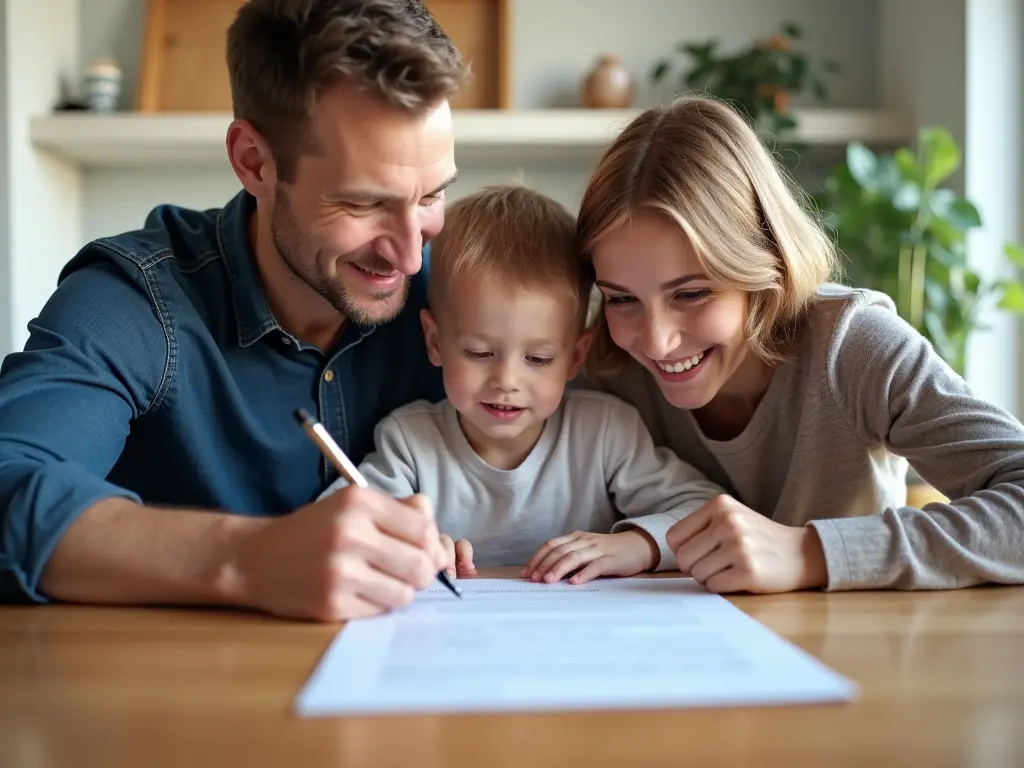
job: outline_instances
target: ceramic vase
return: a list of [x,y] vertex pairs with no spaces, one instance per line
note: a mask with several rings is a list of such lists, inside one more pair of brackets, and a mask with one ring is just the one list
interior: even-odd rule
[[625,108],[632,105],[635,95],[635,79],[616,54],[601,54],[586,75],[581,85],[580,100],[583,107],[601,109]]
[[84,81],[85,100],[90,110],[101,112],[110,112],[116,110],[120,96],[122,80],[122,71],[117,62],[109,59],[97,59],[92,62],[86,71]]

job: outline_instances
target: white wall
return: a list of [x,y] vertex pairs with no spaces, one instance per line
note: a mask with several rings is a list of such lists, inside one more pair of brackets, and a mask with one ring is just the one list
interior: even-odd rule
[[[946,184],[973,201],[981,212],[984,228],[968,240],[971,263],[985,276],[995,275],[1000,264],[1002,243],[1022,237],[1021,223],[1024,211],[1024,164],[1020,144],[1024,133],[1022,68],[1024,63],[1024,0],[881,0],[882,105],[909,107],[920,125],[933,124],[947,126],[959,144],[965,157],[962,167]],[[972,335],[965,378],[979,395],[1016,414],[1024,413],[1024,390],[1021,386],[1020,321],[989,306],[980,319],[989,328]]]
[[13,317],[10,291],[12,266],[10,255],[9,202],[9,166],[8,157],[12,148],[7,134],[8,114],[7,73],[9,66],[7,62],[6,28],[7,0],[0,0],[0,42],[4,42],[0,49],[0,360],[12,347],[12,323]]
[[[881,106],[904,109],[916,116],[919,125],[930,124],[942,125],[949,129],[960,146],[964,147],[966,102],[965,37],[966,14],[965,0],[882,0],[880,15]],[[947,183],[959,192],[963,192],[963,169]]]
[[723,50],[737,48],[777,30],[781,22],[791,20],[803,24],[807,51],[815,58],[826,55],[855,65],[833,80],[832,97],[836,106],[867,107],[877,103],[878,77],[878,0],[632,0],[512,0],[516,105],[523,108],[576,105],[579,82],[598,52],[615,52],[638,78],[637,102],[645,105],[671,95],[668,87],[654,88],[643,81],[652,60],[672,51],[679,42],[719,38]]
[[[984,227],[969,240],[971,260],[981,274],[995,278],[1005,266],[1002,249],[1006,241],[1024,241],[1024,182],[1024,154],[1021,147],[1024,134],[1024,0],[966,0],[966,78],[967,84],[965,164],[965,193],[980,209]],[[980,395],[1013,410],[1020,405],[1020,322],[1014,315],[989,309],[981,319],[990,329],[973,336],[968,351],[968,377]]]
[[[827,56],[857,64],[833,81],[832,97],[836,106],[867,107],[875,105],[878,95],[878,40],[879,0],[609,0],[512,0],[512,60],[514,64],[514,106],[520,109],[577,105],[578,84],[598,53],[606,51],[619,54],[638,79],[637,103],[645,104],[662,99],[670,92],[667,87],[655,88],[645,82],[647,69],[655,58],[671,51],[680,40],[690,41],[718,37],[724,49],[745,45],[752,39],[774,32],[783,20],[794,20],[804,25],[806,48],[814,57]],[[147,3],[138,0],[81,0],[80,52],[83,64],[96,57],[113,57],[121,62],[125,75],[123,108],[133,108]]]
[[[163,202],[174,202],[201,208],[221,206],[241,188],[226,159],[222,168],[173,168],[159,171],[120,169],[93,170],[83,174],[83,241],[139,227],[152,207]],[[453,189],[455,198],[484,184],[513,181],[521,178],[531,185],[544,190],[575,211],[588,175],[575,169],[529,168],[464,168],[460,166],[460,179]]]
[[[0,229],[5,234],[0,255],[6,281],[0,285],[0,313],[6,317],[5,334],[0,339],[0,358],[13,349],[21,348],[28,335],[26,327],[55,288],[58,271],[80,246],[79,175],[72,169],[45,153],[33,150],[27,136],[29,116],[48,113],[59,98],[63,78],[77,78],[78,43],[77,30],[78,6],[77,0],[7,0],[3,5],[2,69],[0,77],[4,82],[4,125],[6,161],[6,180],[2,200],[6,225]],[[62,211],[58,219],[52,211]],[[40,200],[53,205],[39,205]]]
[[[772,33],[784,19],[804,24],[808,50],[815,56],[829,55],[847,64],[845,73],[833,79],[832,102],[835,106],[870,107],[878,102],[878,0],[633,0],[512,0],[512,26],[515,104],[519,109],[575,104],[578,86],[596,56],[603,51],[617,52],[638,78],[637,106],[659,101],[672,93],[671,84],[654,91],[645,82],[651,61],[672,50],[676,42],[719,36],[726,48],[746,44],[751,38]],[[138,226],[146,211],[162,201],[197,206],[219,205],[238,190],[238,185],[225,160],[224,170],[174,171],[167,173],[104,170],[84,173],[83,234],[87,238]],[[81,63],[95,56],[115,55],[125,71],[123,108],[133,108],[145,4],[133,0],[82,0]],[[576,210],[590,170],[590,166],[492,167],[460,163],[461,179],[452,191],[455,198],[483,184],[520,177]]]

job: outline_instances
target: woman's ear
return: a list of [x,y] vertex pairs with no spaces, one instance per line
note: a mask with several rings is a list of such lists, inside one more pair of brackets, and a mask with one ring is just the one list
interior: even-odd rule
[[431,313],[427,308],[420,311],[420,317],[423,330],[428,358],[433,365],[441,368],[442,362],[439,333],[437,324]]

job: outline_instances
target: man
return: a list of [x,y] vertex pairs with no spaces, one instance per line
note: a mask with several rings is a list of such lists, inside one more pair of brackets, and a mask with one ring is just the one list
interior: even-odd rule
[[241,9],[228,34],[227,53],[235,115],[226,136],[227,155],[244,189],[222,209],[199,212],[165,205],[153,210],[141,230],[89,243],[64,269],[56,291],[33,322],[26,350],[7,357],[0,371],[0,594],[6,602],[62,600],[113,604],[202,603],[246,606],[278,615],[330,620],[372,615],[405,604],[434,578],[445,561],[431,513],[420,499],[396,500],[359,488],[310,504],[336,475],[292,417],[298,407],[316,414],[356,463],[372,448],[375,423],[395,407],[420,397],[441,398],[440,376],[426,359],[418,315],[426,300],[421,249],[443,226],[445,189],[457,176],[449,98],[461,84],[464,68],[451,41],[417,0],[253,0]]

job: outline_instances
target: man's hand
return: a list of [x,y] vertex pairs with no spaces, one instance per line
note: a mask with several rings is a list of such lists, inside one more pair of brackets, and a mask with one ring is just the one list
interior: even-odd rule
[[775,593],[826,586],[827,574],[821,543],[813,527],[791,527],[774,522],[750,509],[731,497],[723,495],[710,500],[694,513],[674,524],[667,533],[667,544],[675,554],[679,569],[713,592],[720,593],[743,591],[754,593]]
[[549,540],[532,557],[521,573],[522,577],[535,581],[556,582],[577,569],[581,569],[569,579],[570,583],[581,584],[599,576],[631,576],[650,569],[657,565],[660,557],[660,550],[650,535],[640,528],[613,534],[604,534],[579,531]]
[[334,621],[377,615],[409,603],[417,590],[427,587],[447,562],[428,499],[418,495],[401,501],[372,490],[350,486],[281,518],[266,521],[258,530],[242,539],[234,557],[239,589],[244,603],[269,613],[294,618]]
[[471,576],[476,574],[476,568],[473,559],[473,549],[471,543],[465,539],[454,541],[446,534],[441,534],[440,541],[446,552],[445,569],[450,578]]

